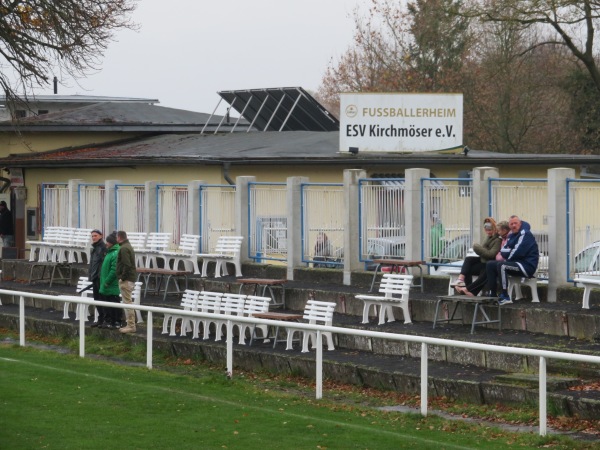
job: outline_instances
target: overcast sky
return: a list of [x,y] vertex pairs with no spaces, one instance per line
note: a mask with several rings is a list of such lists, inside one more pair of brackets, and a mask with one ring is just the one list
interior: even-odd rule
[[[168,0],[140,0],[133,18],[140,26],[139,31],[123,31],[116,36],[117,42],[112,42],[103,59],[102,70],[76,83],[70,80],[62,80],[69,87],[59,86],[59,94],[71,94],[155,98],[164,106],[210,113],[220,100],[217,91],[276,87],[300,86],[310,91],[317,90],[330,59],[338,59],[352,43],[354,24],[352,13],[358,4],[364,11],[370,0]],[[52,94],[52,86],[36,92],[39,94]]]

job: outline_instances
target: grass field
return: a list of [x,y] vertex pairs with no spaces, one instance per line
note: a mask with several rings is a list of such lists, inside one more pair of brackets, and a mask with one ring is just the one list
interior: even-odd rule
[[492,427],[412,414],[385,412],[369,407],[315,400],[280,389],[272,389],[249,378],[240,377],[230,380],[221,372],[207,369],[190,375],[146,368],[26,347],[0,344],[0,449],[106,449],[110,448],[157,449],[392,449],[412,448],[427,449],[582,448],[596,448],[593,444],[571,441],[562,436],[542,438],[533,433],[509,433]]

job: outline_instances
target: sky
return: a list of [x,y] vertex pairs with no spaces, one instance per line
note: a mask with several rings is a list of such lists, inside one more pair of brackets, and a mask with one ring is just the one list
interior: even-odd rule
[[[119,32],[105,53],[100,70],[79,81],[59,78],[58,94],[68,94],[153,98],[159,100],[161,106],[211,113],[220,101],[217,91],[299,86],[310,91],[317,91],[330,60],[337,61],[353,43],[354,22],[352,13],[356,7],[366,10],[370,0],[170,0],[140,0],[132,18],[139,26],[139,31],[124,30]],[[36,94],[53,94],[52,85],[45,89],[37,89]],[[217,112],[224,112],[225,105],[223,101]]]

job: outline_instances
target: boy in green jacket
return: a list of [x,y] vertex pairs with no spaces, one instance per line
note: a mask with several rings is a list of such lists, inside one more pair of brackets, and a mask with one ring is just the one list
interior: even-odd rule
[[[115,236],[111,234],[106,239],[106,244],[107,252],[101,268],[100,279],[100,292],[104,297],[105,301],[110,302],[119,303],[121,299],[118,279],[116,274],[117,260],[118,252],[120,248]],[[105,322],[97,327],[102,328],[120,328],[121,324],[122,310],[117,308],[107,308]]]

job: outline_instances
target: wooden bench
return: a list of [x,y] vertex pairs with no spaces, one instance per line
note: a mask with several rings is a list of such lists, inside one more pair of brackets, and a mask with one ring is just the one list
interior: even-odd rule
[[[240,284],[239,293],[242,293],[244,286],[248,285],[253,288],[252,294],[264,297],[268,288],[271,298],[271,305],[285,308],[285,284],[287,283],[287,279],[271,279],[251,278],[237,279]],[[281,301],[277,302],[275,294],[273,290],[275,286],[281,288],[282,292],[281,297]],[[259,293],[259,286],[263,287]]]
[[[463,295],[452,295],[448,296],[438,296],[433,324],[434,329],[438,323],[443,322],[462,321],[465,316],[464,305],[474,305],[474,311],[471,323],[471,334],[473,334],[476,325],[489,324],[498,323],[499,330],[501,330],[501,308],[496,297],[471,296]],[[450,316],[445,319],[439,319],[439,308],[446,303],[454,303],[454,307]],[[486,309],[488,307],[497,307],[497,319],[492,319]],[[456,311],[460,305],[462,309],[461,317],[455,318]],[[478,312],[482,315],[482,320],[477,320]]]
[[203,260],[201,276],[203,277],[207,277],[207,268],[209,262],[215,262],[215,278],[228,275],[227,264],[229,262],[235,265],[236,277],[242,276],[240,255],[241,251],[241,245],[243,240],[243,236],[220,236],[218,239],[213,253],[203,253],[196,255]]
[[373,292],[374,287],[377,275],[380,269],[384,267],[390,267],[390,273],[408,273],[408,268],[412,268],[415,267],[419,269],[420,273],[420,284],[415,284],[414,287],[420,287],[422,293],[424,289],[423,276],[423,266],[426,261],[415,261],[395,259],[374,259],[372,262],[376,265],[371,285],[369,292]]
[[398,307],[402,309],[404,317],[404,324],[412,323],[410,315],[409,304],[408,305],[410,288],[413,280],[413,275],[384,274],[380,284],[379,293],[384,295],[357,295],[356,298],[364,302],[362,323],[365,324],[369,322],[369,311],[372,305],[375,307],[375,312],[377,315],[377,307],[379,307],[379,325],[385,324],[387,315],[387,322],[395,321],[392,307]]
[[589,297],[592,289],[600,289],[600,277],[586,276],[577,276],[573,281],[578,285],[582,285],[584,288],[583,300],[582,309],[589,309]]
[[[137,268],[136,270],[138,274],[138,283],[140,278],[143,278],[145,284],[144,297],[147,294],[149,282],[151,277],[154,277],[155,285],[155,295],[159,295],[164,281],[164,291],[163,300],[165,300],[168,294],[180,294],[188,289],[188,276],[192,274],[191,272],[166,269],[148,268]],[[181,290],[176,280],[181,278],[185,279],[185,288]],[[169,284],[172,279],[175,286],[175,290],[169,292]]]

